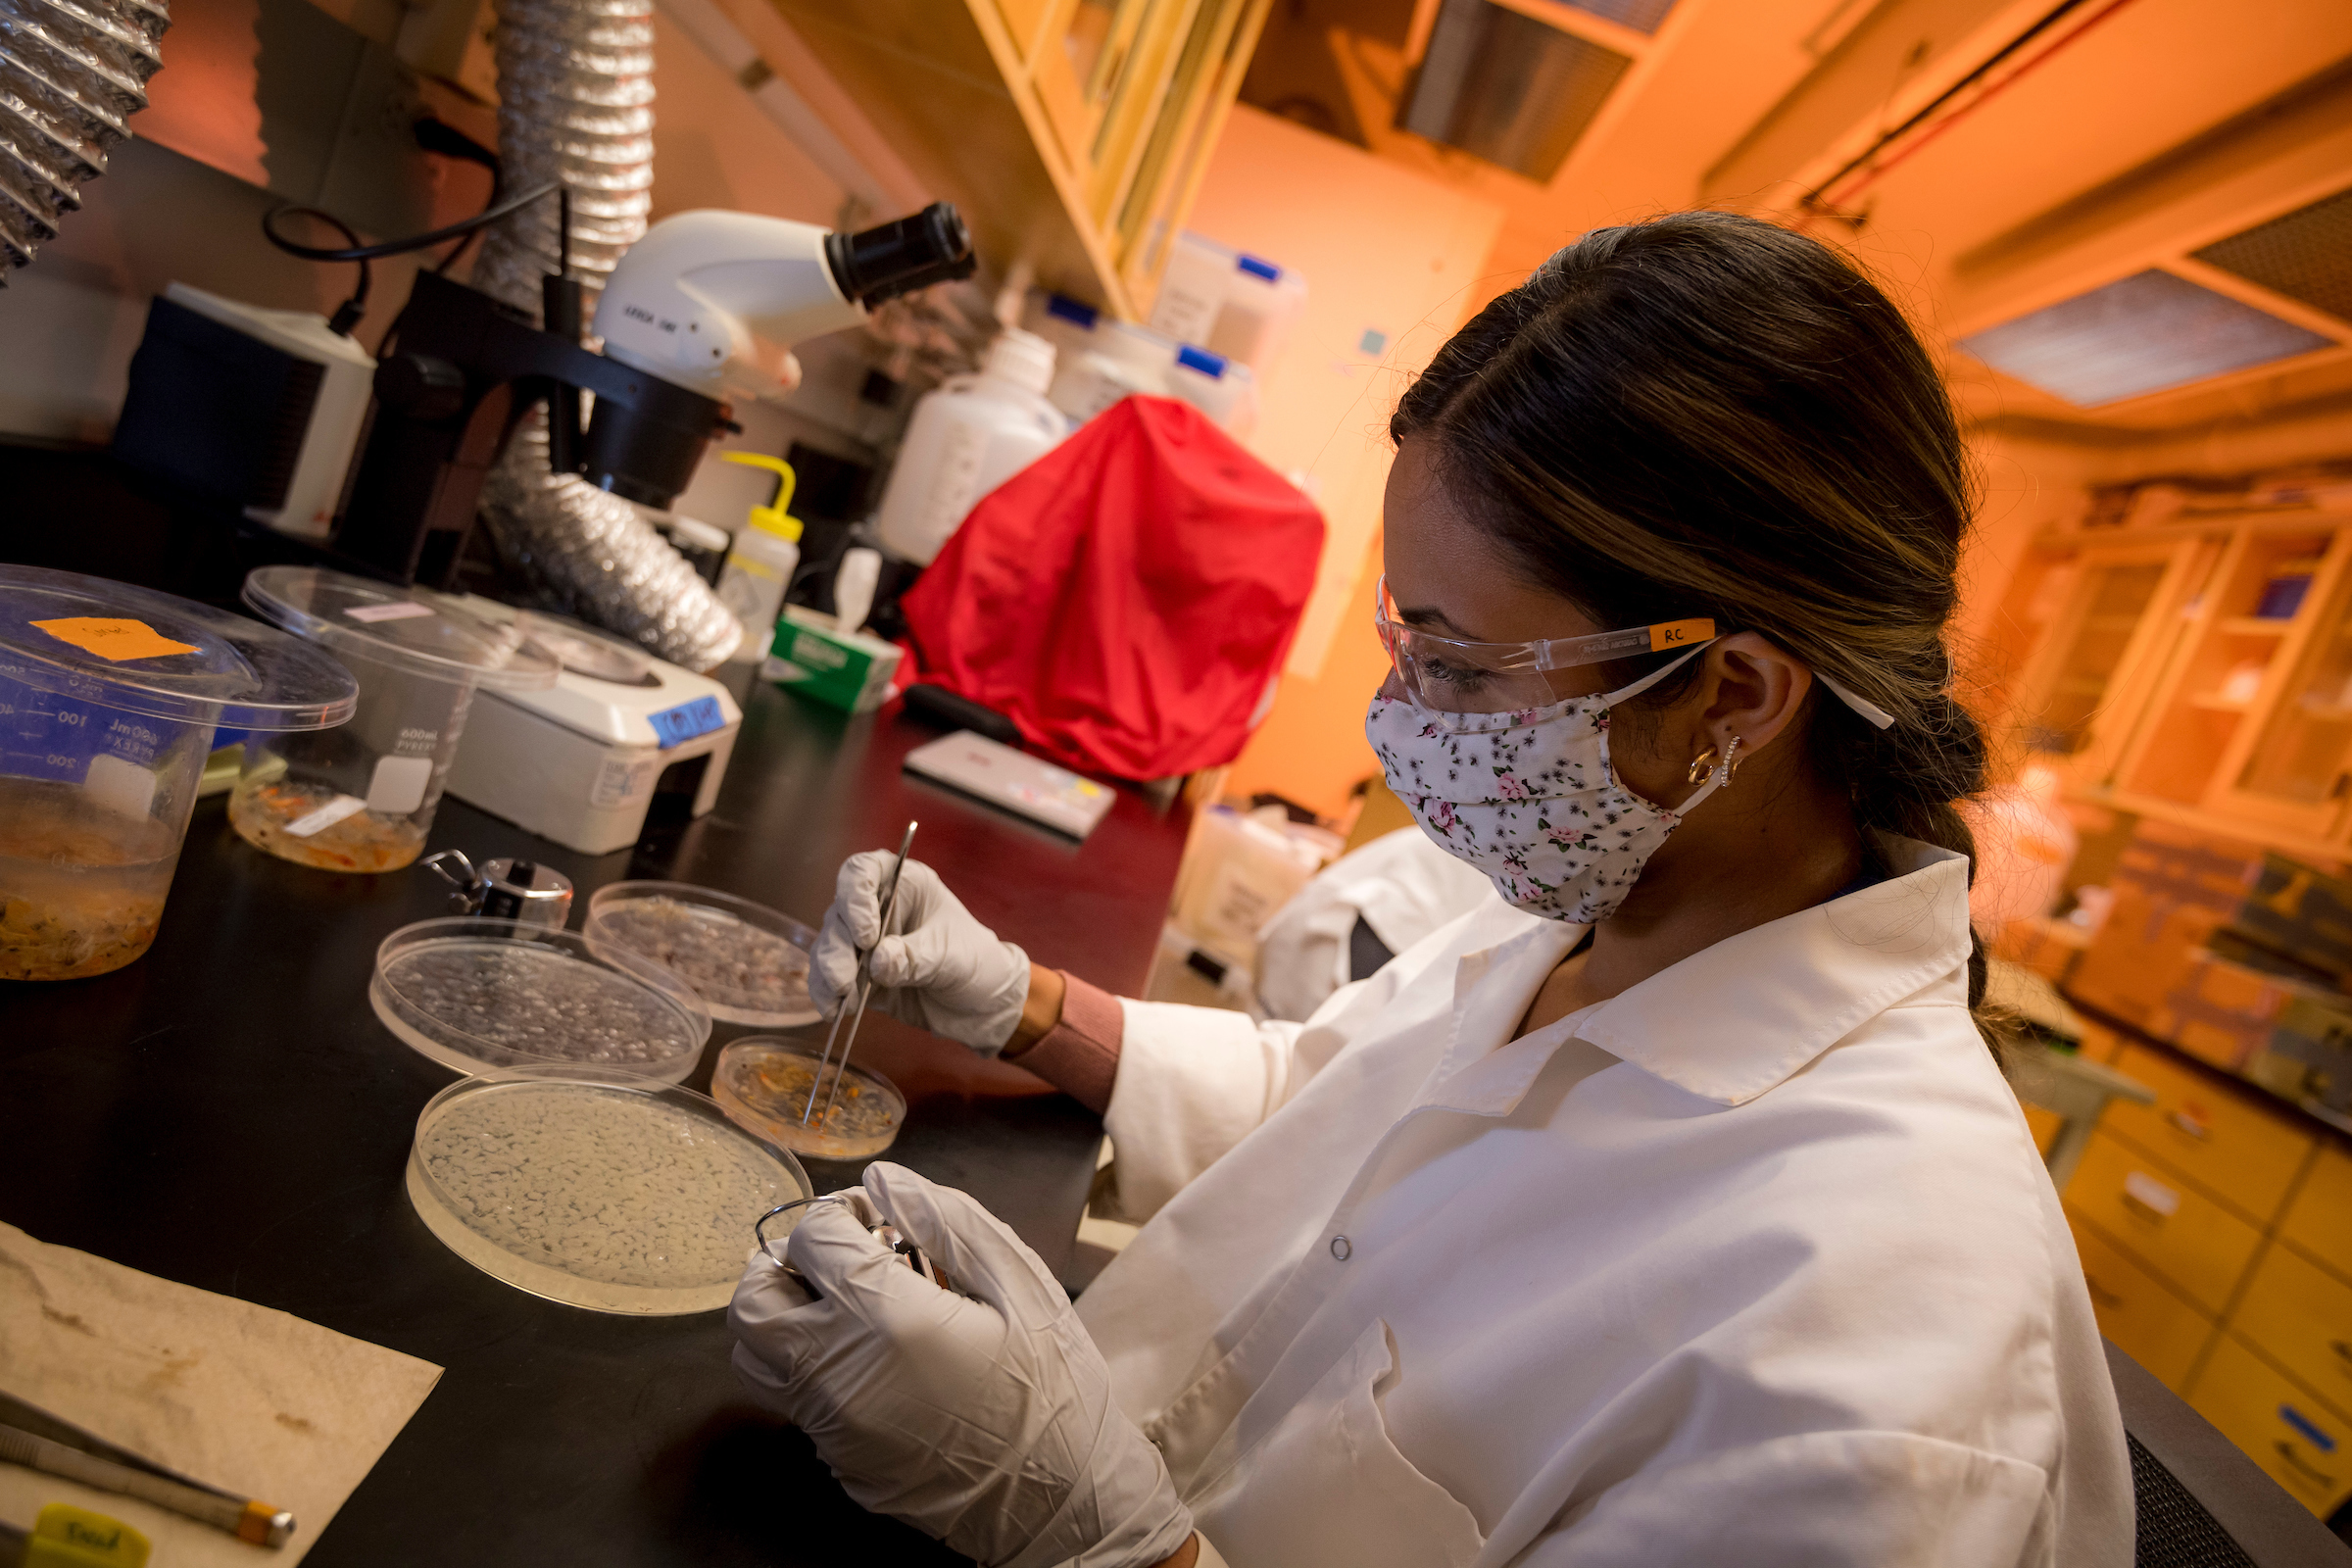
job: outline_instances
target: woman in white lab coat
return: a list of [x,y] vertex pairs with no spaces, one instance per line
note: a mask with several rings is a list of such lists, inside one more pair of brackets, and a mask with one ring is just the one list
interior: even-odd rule
[[[1818,242],[1731,215],[1688,214],[1586,235],[1446,345],[1396,412],[1378,619],[1395,665],[1366,721],[1389,781],[1434,839],[1492,877],[1498,895],[1294,1024],[1111,998],[999,942],[928,870],[909,864],[890,932],[880,930],[881,853],[849,861],[817,954],[816,990],[829,1005],[868,948],[880,1004],[902,1017],[1027,1063],[1106,1114],[1120,1205],[1145,1228],[1073,1308],[1018,1239],[963,1196],[884,1164],[847,1200],[808,1210],[780,1262],[755,1258],[731,1311],[746,1384],[812,1438],[853,1495],[991,1565],[1655,1565],[2127,1564],[2134,1542],[2126,1447],[2080,1270],[2056,1198],[1973,1011],[1984,970],[1967,920],[1969,837],[1950,803],[1983,785],[1983,741],[1953,694],[1944,639],[1969,495],[1954,416],[1929,358],[1880,290]],[[885,1220],[917,1241],[966,1295],[937,1290],[868,1233]]]

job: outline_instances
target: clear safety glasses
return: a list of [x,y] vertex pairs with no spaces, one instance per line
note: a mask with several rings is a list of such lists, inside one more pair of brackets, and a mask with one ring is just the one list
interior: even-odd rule
[[1540,709],[1561,701],[1546,673],[1647,653],[1690,650],[1716,636],[1712,619],[1692,618],[1579,637],[1516,643],[1483,643],[1446,638],[1410,627],[1398,620],[1383,576],[1376,591],[1375,626],[1401,685],[1416,707],[1448,729],[1475,727],[1488,715]]

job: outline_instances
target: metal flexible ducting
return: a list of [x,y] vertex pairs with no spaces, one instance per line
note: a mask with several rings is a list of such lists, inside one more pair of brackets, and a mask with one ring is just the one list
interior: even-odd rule
[[[500,155],[510,191],[561,178],[572,191],[571,265],[586,286],[588,312],[622,252],[645,232],[652,200],[653,7],[649,0],[499,0],[496,50],[500,86]],[[483,488],[480,514],[505,557],[527,574],[551,606],[637,641],[662,657],[693,669],[708,669],[727,658],[741,637],[741,625],[686,562],[625,501],[573,476],[549,472],[544,412],[534,412],[519,428]],[[559,267],[558,208],[551,198],[492,226],[472,273],[472,285],[539,318],[542,277]]]
[[164,0],[0,0],[0,285],[11,270],[28,265],[39,243],[55,238],[61,215],[79,208],[78,186],[106,172],[106,150],[128,137],[127,118],[146,106],[145,84],[161,65],[158,43],[171,22]]

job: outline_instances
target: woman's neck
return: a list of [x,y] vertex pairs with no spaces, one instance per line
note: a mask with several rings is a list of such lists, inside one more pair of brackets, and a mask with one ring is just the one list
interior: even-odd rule
[[1732,936],[1826,902],[1859,877],[1866,862],[1862,836],[1842,796],[1816,786],[1806,770],[1753,768],[1698,805],[1658,850],[1619,910],[1594,928],[1592,941],[1549,974],[1522,1021],[1521,1034],[1611,998]]

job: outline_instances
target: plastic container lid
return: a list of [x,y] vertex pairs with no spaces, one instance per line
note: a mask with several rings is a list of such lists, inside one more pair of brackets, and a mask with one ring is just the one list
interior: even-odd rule
[[1055,361],[1055,347],[1043,337],[1020,329],[1007,327],[992,342],[981,369],[985,376],[1005,381],[1042,397],[1053,382]]
[[344,723],[356,710],[357,685],[348,670],[298,639],[253,620],[172,596],[95,577],[21,565],[0,564],[0,672],[34,688],[144,716],[242,730],[277,732],[323,728]]
[[710,1030],[710,1016],[699,999],[661,965],[625,951],[593,952],[580,934],[506,919],[460,916],[420,921],[397,930],[380,945],[368,998],[378,1017],[393,1034],[420,1054],[469,1076],[504,1076],[528,1068],[591,1068],[678,1083],[694,1069]]
[[[721,1052],[712,1076],[712,1097],[731,1121],[805,1157],[843,1160],[873,1157],[891,1148],[906,1117],[906,1098],[885,1077],[853,1064],[847,1067],[829,1109],[825,1101],[834,1084],[835,1067],[822,1065],[819,1047],[778,1038],[747,1037],[730,1043]],[[803,1123],[812,1084],[819,1114]]]
[[509,691],[540,690],[554,685],[559,667],[555,660],[510,627],[496,626],[465,612],[447,596],[425,589],[393,586],[323,568],[279,565],[260,568],[248,575],[241,597],[274,624],[331,650],[430,677]]
[[[760,1216],[779,1204],[813,1196],[813,1185],[793,1156],[737,1127],[710,1099],[680,1088],[608,1072],[540,1070],[493,1080],[466,1079],[433,1097],[418,1117],[405,1183],[420,1220],[451,1250],[491,1276],[525,1292],[587,1309],[643,1316],[722,1309],[731,1298]],[[770,1239],[789,1232],[800,1210],[769,1227]]]
[[817,1021],[820,1015],[808,992],[808,955],[816,934],[808,927],[764,906],[710,889],[670,881],[624,881],[598,889],[589,900],[582,932],[592,951],[602,955],[614,948],[661,964],[697,995],[716,1020],[766,1028],[796,1027]]

